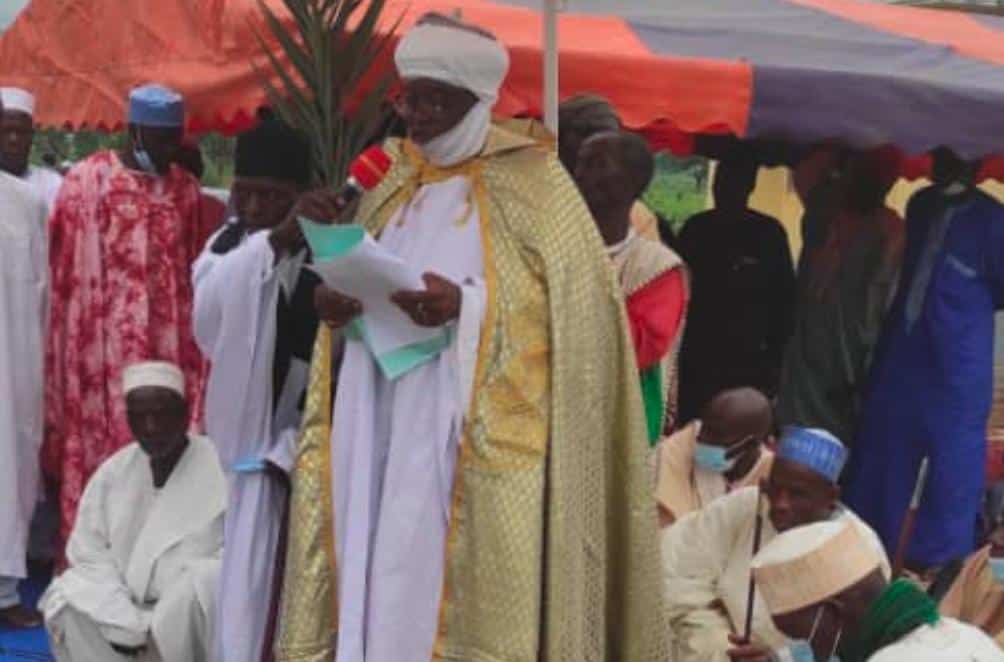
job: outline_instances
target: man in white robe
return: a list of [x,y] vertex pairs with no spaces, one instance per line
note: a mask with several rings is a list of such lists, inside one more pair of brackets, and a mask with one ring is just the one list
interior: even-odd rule
[[[430,659],[438,621],[451,495],[460,434],[470,399],[486,297],[480,214],[468,178],[459,176],[426,185],[387,223],[378,241],[425,276],[427,291],[401,293],[395,301],[419,326],[450,326],[451,342],[444,350],[395,380],[385,378],[362,341],[346,342],[332,418],[332,469],[336,555],[339,566],[339,623],[336,662],[406,662]],[[508,54],[496,40],[457,28],[456,58],[466,51],[472,60],[451,72],[435,55],[421,57],[426,45],[421,26],[402,39],[394,58],[405,84],[404,115],[425,120],[413,123],[411,136],[429,162],[444,169],[479,155],[488,134],[492,107],[508,66]],[[334,315],[321,315],[327,320],[349,317],[362,310],[361,303],[337,298]]]
[[0,168],[26,182],[44,202],[47,212],[52,208],[62,183],[62,176],[51,169],[31,164],[29,159],[34,138],[34,124],[35,98],[29,91],[18,88],[4,87],[0,89],[0,98],[3,102],[3,111],[0,115]]
[[36,627],[42,620],[38,613],[21,605],[17,590],[19,581],[26,577],[26,551],[31,517],[36,504],[39,473],[38,454],[42,439],[44,340],[48,274],[44,228],[45,207],[25,182],[5,173],[0,173],[0,308],[4,322],[0,326],[0,423],[0,533],[0,620],[0,624],[22,627]]
[[882,564],[884,560],[862,535],[862,530],[845,521],[828,521],[798,527],[779,535],[759,552],[752,564],[755,581],[778,628],[792,638],[784,647],[774,651],[775,660],[848,660],[852,662],[1004,662],[1004,651],[986,634],[977,628],[940,615],[936,603],[922,589],[905,578],[889,583]]
[[57,662],[111,662],[131,659],[146,662],[209,662],[214,659],[210,651],[223,538],[226,485],[215,448],[208,439],[185,434],[189,415],[181,369],[171,363],[149,362],[131,365],[123,376],[129,422],[137,441],[118,451],[101,465],[86,487],[67,549],[68,569],[54,580],[40,602]]
[[766,655],[770,649],[784,645],[785,637],[775,627],[759,596],[755,597],[750,643],[741,643],[746,618],[750,572],[758,511],[765,514],[762,519],[762,544],[767,543],[780,532],[803,524],[824,520],[847,520],[862,528],[865,537],[883,558],[882,546],[875,533],[837,501],[839,489],[836,483],[847,456],[846,450],[836,438],[821,430],[788,427],[784,433],[768,479],[761,487],[747,487],[720,498],[703,509],[686,515],[663,533],[662,545],[666,596],[670,620],[670,634],[677,662],[727,662],[731,655]]
[[212,366],[208,381],[205,418],[209,437],[217,444],[230,484],[220,598],[220,622],[215,662],[258,662],[272,637],[268,627],[274,600],[277,551],[287,504],[289,470],[292,464],[292,443],[298,431],[317,321],[312,298],[319,277],[304,268],[307,256],[299,238],[297,216],[303,205],[294,207],[311,176],[310,146],[304,137],[276,119],[263,116],[257,127],[237,137],[234,181],[231,197],[235,215],[210,240],[194,266],[194,323],[196,339]]

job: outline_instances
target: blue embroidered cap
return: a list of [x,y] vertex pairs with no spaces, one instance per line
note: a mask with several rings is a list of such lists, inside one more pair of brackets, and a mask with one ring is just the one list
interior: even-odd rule
[[833,434],[821,429],[790,426],[784,429],[776,456],[799,464],[815,471],[831,482],[836,483],[848,458],[848,450]]
[[185,113],[183,97],[177,92],[160,84],[148,84],[133,89],[129,95],[128,123],[151,127],[162,127],[169,128],[180,127],[184,125]]

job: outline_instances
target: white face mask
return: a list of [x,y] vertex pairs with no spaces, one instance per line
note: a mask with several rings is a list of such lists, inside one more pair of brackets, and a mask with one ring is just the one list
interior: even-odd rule
[[813,626],[808,639],[791,640],[786,646],[773,652],[771,658],[772,662],[840,662],[836,654],[842,634],[842,629],[838,632],[831,649],[829,657],[822,661],[816,658],[812,643],[817,631],[821,618],[823,606],[820,606],[817,610]]
[[483,101],[478,101],[455,127],[419,147],[427,160],[435,166],[444,167],[454,166],[479,154],[484,146],[491,123],[491,106]]

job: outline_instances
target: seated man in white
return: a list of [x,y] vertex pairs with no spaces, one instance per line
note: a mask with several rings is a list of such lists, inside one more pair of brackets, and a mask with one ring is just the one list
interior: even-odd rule
[[126,660],[149,662],[208,662],[223,540],[226,483],[214,446],[208,439],[186,434],[188,411],[182,372],[170,363],[148,362],[128,367],[124,376],[128,421],[137,441],[120,450],[101,465],[85,489],[67,550],[68,569],[54,580],[40,603],[56,659],[60,662],[108,662]]

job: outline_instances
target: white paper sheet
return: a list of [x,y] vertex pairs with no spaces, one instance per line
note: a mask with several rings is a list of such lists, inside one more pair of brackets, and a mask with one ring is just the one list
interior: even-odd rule
[[362,230],[357,226],[322,226],[304,223],[305,234],[316,258],[310,268],[321,277],[325,285],[345,295],[360,300],[363,309],[362,320],[370,349],[378,357],[402,348],[427,342],[443,336],[445,329],[437,327],[423,327],[414,323],[408,315],[390,300],[391,295],[401,290],[424,291],[426,287],[421,274],[382,246],[364,231],[354,242],[350,234]]

